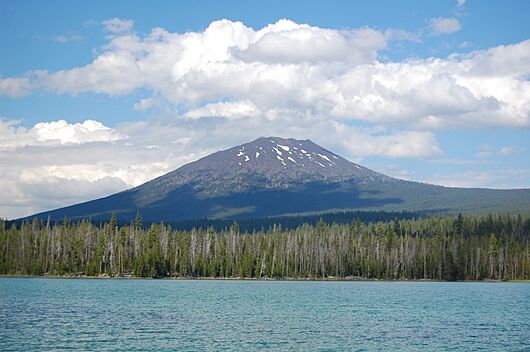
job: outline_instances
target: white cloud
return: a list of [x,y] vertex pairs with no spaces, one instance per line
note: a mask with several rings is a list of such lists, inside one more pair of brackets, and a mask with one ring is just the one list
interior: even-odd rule
[[0,217],[18,217],[51,208],[64,206],[111,194],[142,183],[169,171],[171,166],[189,161],[185,156],[175,156],[168,147],[161,150],[148,150],[143,147],[144,143],[152,142],[158,139],[158,135],[136,138],[132,143],[122,138],[125,134],[104,126],[99,122],[88,120],[81,124],[70,124],[59,121],[38,124],[28,129],[19,126],[17,121],[2,120],[0,124],[0,192]]
[[461,7],[465,5],[466,0],[457,0],[457,5]]
[[61,144],[72,143],[77,143],[75,144],[98,141],[113,141],[122,138],[118,133],[97,121],[91,120],[87,120],[80,124],[81,123],[70,124],[63,120],[59,120],[59,121],[46,123],[46,122],[39,123],[34,126],[32,130],[37,133],[37,139],[42,142],[47,141],[57,141]]
[[0,149],[14,149],[22,146],[43,145],[70,144],[78,144],[90,142],[105,142],[114,141],[125,138],[115,130],[105,126],[100,122],[92,120],[87,120],[82,123],[77,123],[71,124],[63,120],[37,123],[30,130],[23,127],[18,127],[19,121],[0,119]]
[[208,104],[203,107],[188,111],[184,116],[188,118],[195,119],[207,117],[219,117],[228,118],[257,117],[260,113],[256,106],[252,102],[247,100],[248,101],[227,102],[223,102]]
[[[441,155],[442,151],[433,134],[428,132],[406,131],[394,133],[380,134],[372,134],[352,128],[348,128],[345,126],[337,126],[338,130],[343,131],[343,133],[332,133],[333,138],[339,138],[342,148],[338,148],[345,151],[347,156],[360,157],[374,155],[380,155],[393,158],[412,157],[429,157]],[[338,143],[330,141],[331,146]]]
[[[91,199],[102,197],[123,190],[126,186],[119,179],[106,177],[106,178],[95,180],[84,180],[82,181],[65,179],[51,175],[32,175],[24,172],[23,178],[14,180],[8,179],[4,179],[0,180],[0,190],[4,196],[0,200],[0,217],[5,218],[16,218],[25,215],[33,214],[46,209],[52,209],[74,204]],[[31,176],[37,176],[32,179]]]
[[434,18],[430,20],[430,26],[432,31],[434,35],[454,33],[462,29],[462,26],[458,20],[454,18],[444,18],[440,17],[438,18]]
[[29,78],[25,77],[13,77],[9,78],[0,78],[0,96],[4,96],[17,97],[25,96],[31,93],[33,86]]
[[[530,126],[530,83],[526,78],[530,73],[530,41],[439,59],[433,58],[383,63],[378,60],[378,54],[396,34],[383,33],[367,28],[342,31],[302,25],[284,19],[256,31],[240,22],[223,20],[214,22],[202,32],[171,33],[157,27],[143,38],[135,34],[125,33],[112,37],[102,53],[86,66],[23,78],[6,78],[20,81],[4,82],[4,91],[11,95],[23,95],[25,87],[37,86],[60,93],[76,94],[89,91],[112,95],[125,95],[141,88],[148,88],[160,99],[185,109],[196,119],[200,111],[206,111],[210,117],[212,107],[226,106],[226,102],[242,102],[252,107],[253,115],[269,119],[280,111],[288,118],[301,115],[340,120],[361,120],[384,125],[406,125],[410,128],[432,130],[449,127]],[[148,97],[135,104],[135,109],[143,110],[156,103]],[[223,116],[228,116],[226,109],[216,109]]]
[[178,106],[185,116],[199,118],[200,111],[211,117],[213,108],[244,102],[245,106],[252,106],[252,117],[292,119],[302,115],[317,121],[322,119],[341,120],[361,120],[380,125],[405,126],[410,129],[436,130],[441,128],[497,126],[530,127],[530,83],[526,78],[530,73],[530,40],[462,55],[456,54],[444,59],[432,58],[382,63],[377,55],[395,35],[366,28],[347,30],[331,30],[282,20],[255,31],[240,22],[224,20],[214,22],[202,32],[171,33],[157,27],[144,37],[129,33],[113,36],[100,54],[88,65],[51,73],[41,72],[30,77],[8,78],[0,82],[0,92],[11,95],[28,94],[34,86],[60,93],[78,94],[87,91],[111,95],[125,95],[139,89],[149,89],[157,99],[148,97],[135,104],[135,109],[146,109],[156,104],[167,104]]
[[307,25],[300,25],[288,20],[281,20],[276,23],[268,26],[254,33],[248,31],[246,40],[251,39],[235,52],[236,57],[240,57],[247,62],[261,62],[270,64],[287,63],[294,63],[347,62],[351,65],[356,65],[368,62],[372,62],[376,59],[378,50],[386,47],[387,41],[384,34],[373,29],[365,28],[348,31],[340,31],[315,27]]
[[134,21],[130,20],[125,20],[117,18],[113,18],[102,22],[106,31],[111,33],[114,34],[119,34],[130,31],[133,27],[134,25]]

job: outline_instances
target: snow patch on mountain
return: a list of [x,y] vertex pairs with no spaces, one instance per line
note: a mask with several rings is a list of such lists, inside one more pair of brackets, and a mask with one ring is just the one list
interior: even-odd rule
[[325,155],[318,153],[317,153],[320,157],[328,161],[329,162],[331,162],[331,160]]

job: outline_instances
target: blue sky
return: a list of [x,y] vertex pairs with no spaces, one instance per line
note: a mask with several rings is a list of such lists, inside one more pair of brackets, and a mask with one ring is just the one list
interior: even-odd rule
[[0,136],[1,184],[0,217],[14,217],[90,199],[131,187],[209,153],[265,135],[311,139],[349,159],[392,176],[450,186],[508,188],[530,187],[530,3],[526,1],[455,1],[270,1],[258,3],[239,1],[160,1],[154,2],[0,1]]

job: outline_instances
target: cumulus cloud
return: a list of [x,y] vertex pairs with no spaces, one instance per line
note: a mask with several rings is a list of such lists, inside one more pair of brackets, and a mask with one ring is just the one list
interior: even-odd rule
[[[198,118],[201,111],[209,118],[216,114],[230,119],[223,106],[251,107],[247,113],[269,119],[278,118],[280,113],[284,119],[293,119],[300,115],[314,119],[359,120],[386,126],[406,126],[412,129],[434,130],[442,128],[495,126],[530,127],[530,82],[526,79],[530,73],[530,40],[461,55],[455,54],[445,58],[410,59],[399,62],[381,62],[378,57],[380,51],[385,49],[390,41],[398,38],[413,40],[400,32],[382,32],[367,28],[344,30],[328,29],[282,20],[255,31],[240,22],[221,20],[213,22],[202,32],[172,33],[157,27],[144,36],[128,32],[113,36],[100,54],[88,65],[55,72],[43,72],[31,77],[35,86],[60,93],[76,94],[90,92],[112,95],[126,95],[140,89],[150,90],[160,103],[169,104],[184,110],[183,116]],[[12,77],[0,84],[0,92],[11,95],[29,94],[31,85],[27,77]],[[135,109],[144,110],[155,105],[153,98],[148,97],[135,104]],[[436,19],[439,23],[446,23],[445,19]]]
[[462,26],[458,20],[454,18],[444,18],[440,17],[431,19],[429,23],[432,31],[434,35],[454,33],[462,29]]
[[203,107],[191,110],[183,115],[188,118],[195,119],[209,117],[219,117],[233,119],[231,118],[254,117],[259,116],[260,113],[258,109],[252,102],[247,100],[248,101],[227,102],[223,102],[208,104]]
[[89,199],[99,198],[122,190],[126,187],[121,180],[107,177],[95,180],[74,180],[57,177],[53,175],[38,175],[32,179],[31,177],[36,175],[26,172],[21,175],[22,177],[13,182],[10,180],[0,180],[0,189],[3,193],[3,197],[0,200],[1,217],[6,218],[16,218],[25,215],[33,214],[46,209],[52,209],[85,201]]
[[80,124],[81,123],[70,124],[63,120],[60,120],[55,122],[44,122],[36,124],[32,129],[37,135],[37,139],[42,142],[49,141],[57,141],[61,144],[72,143],[82,143],[98,141],[112,141],[122,138],[116,132],[97,121],[91,120],[87,120]]
[[276,23],[268,26],[256,32],[246,32],[248,42],[235,51],[235,55],[247,62],[262,62],[271,64],[286,63],[294,63],[347,62],[351,65],[356,65],[368,62],[372,62],[376,59],[378,51],[386,46],[387,42],[385,35],[378,31],[367,28],[348,31],[340,31],[309,26],[305,24],[300,25],[288,20],[281,20]]
[[[114,193],[144,182],[169,171],[170,164],[166,160],[172,160],[171,166],[189,160],[173,155],[169,148],[160,151],[144,149],[145,138],[136,139],[134,143],[123,137],[125,134],[109,128],[98,122],[89,120],[81,124],[70,124],[58,121],[37,124],[28,129],[19,126],[17,121],[3,120],[0,126],[0,179],[0,217],[18,217],[55,207],[64,206]],[[148,139],[152,141],[157,138],[156,134]]]
[[71,124],[63,120],[37,123],[32,128],[28,129],[19,126],[19,121],[3,119],[0,122],[0,149],[14,149],[21,146],[38,145],[71,144],[78,144],[90,142],[103,142],[114,141],[125,138],[116,131],[104,125],[100,122],[92,120],[87,120],[82,123],[77,123]]

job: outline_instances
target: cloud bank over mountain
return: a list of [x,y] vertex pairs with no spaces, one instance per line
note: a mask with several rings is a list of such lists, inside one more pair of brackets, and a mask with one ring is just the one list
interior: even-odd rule
[[[356,161],[368,156],[396,158],[435,158],[443,156],[444,150],[437,137],[440,131],[456,128],[530,128],[530,40],[441,58],[409,58],[393,62],[383,55],[391,43],[402,41],[421,41],[421,35],[397,29],[382,30],[368,27],[349,29],[322,28],[285,19],[254,29],[238,21],[220,20],[210,23],[204,30],[175,33],[158,27],[145,34],[136,32],[132,20],[113,18],[103,22],[107,41],[87,65],[54,71],[36,70],[17,76],[0,78],[0,94],[9,97],[23,97],[42,92],[75,96],[90,93],[112,96],[142,96],[134,105],[134,110],[155,116],[149,120],[123,123],[110,127],[89,117],[84,122],[70,123],[62,119],[38,123],[31,127],[22,127],[21,122],[7,116],[0,121],[0,159],[5,166],[1,171],[0,191],[16,201],[0,205],[3,216],[17,216],[47,208],[106,194],[137,185],[208,153],[264,135],[277,135],[302,139],[309,138]],[[437,18],[430,22],[431,29],[438,34],[451,34],[462,27],[457,19]],[[51,205],[46,188],[62,186],[61,198]],[[79,194],[81,187],[89,193]]]

